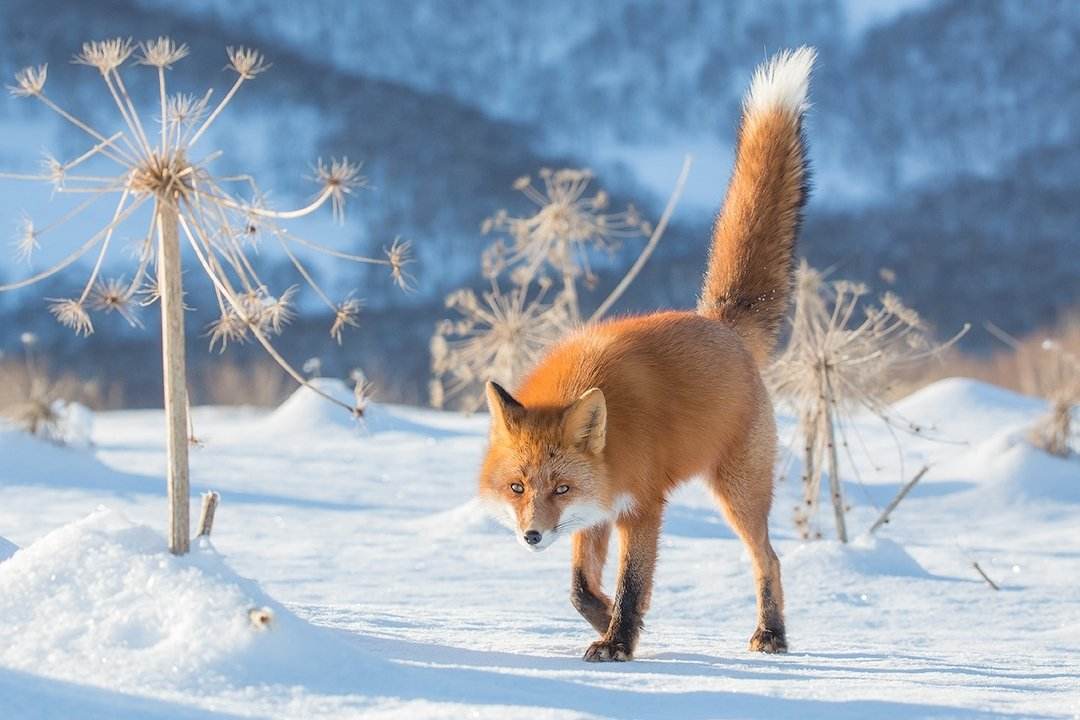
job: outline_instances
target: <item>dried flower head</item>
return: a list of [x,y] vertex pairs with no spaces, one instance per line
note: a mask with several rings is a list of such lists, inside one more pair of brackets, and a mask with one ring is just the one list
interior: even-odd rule
[[89,315],[84,306],[83,302],[75,299],[50,299],[49,310],[61,324],[73,330],[77,335],[88,336],[93,333],[94,329]]
[[139,64],[147,65],[164,69],[170,69],[172,65],[188,56],[189,50],[187,44],[177,44],[171,38],[161,35],[158,39],[139,44],[140,51]]
[[210,339],[210,350],[218,346],[220,354],[224,352],[230,343],[241,344],[247,340],[249,328],[249,322],[232,309],[225,309],[217,320],[209,324],[207,333]]
[[193,94],[179,93],[168,97],[166,108],[166,116],[170,131],[175,134],[179,130],[188,128],[202,121],[207,116],[210,97],[209,92],[200,97]]
[[362,417],[373,398],[374,384],[367,380],[365,373],[359,368],[354,368],[350,373],[350,379],[353,384],[355,407],[355,414]]
[[89,297],[91,308],[97,310],[105,312],[116,312],[122,317],[133,327],[141,327],[142,323],[137,315],[137,307],[132,301],[134,294],[134,289],[124,282],[122,278],[113,278],[106,280],[100,280],[95,284]]
[[135,48],[132,40],[117,37],[109,40],[89,42],[83,44],[82,51],[73,57],[73,63],[96,67],[102,74],[107,74],[119,67],[130,57]]
[[38,236],[32,219],[25,215],[20,219],[18,230],[14,244],[16,248],[16,255],[19,260],[29,261],[32,257],[34,252],[39,248]]
[[15,84],[7,86],[10,94],[17,97],[36,97],[42,94],[47,79],[48,69],[47,63],[34,67],[26,67],[16,73],[15,78]]
[[389,248],[384,248],[386,259],[391,271],[391,276],[395,284],[404,291],[412,288],[412,284],[415,278],[404,269],[414,261],[411,255],[411,242],[396,238]]
[[341,222],[344,218],[344,209],[347,195],[351,195],[356,190],[366,186],[366,178],[360,173],[361,165],[356,163],[350,163],[346,157],[341,159],[331,159],[328,163],[319,158],[315,170],[315,179],[321,184],[324,193],[328,194],[331,200],[334,218]]
[[254,49],[242,47],[234,48],[229,46],[226,50],[229,60],[229,67],[244,79],[251,79],[270,68],[270,64],[265,62],[263,55]]
[[483,383],[490,379],[511,386],[536,362],[543,351],[566,330],[565,315],[557,301],[551,305],[543,303],[545,289],[530,293],[529,286],[516,286],[505,294],[494,281],[491,290],[478,297],[472,290],[462,289],[446,297],[446,306],[460,314],[460,321],[439,323],[431,343],[432,366],[438,390],[429,398],[442,404],[446,399],[458,398],[463,408],[471,412],[481,406]]
[[292,308],[292,304],[298,289],[295,285],[289,287],[277,297],[270,295],[265,287],[256,288],[241,295],[240,299],[243,310],[243,314],[247,319],[248,324],[253,326],[265,333],[279,335],[287,324],[294,319],[295,314]]
[[608,194],[601,190],[590,196],[585,195],[594,176],[590,170],[565,169],[555,170],[544,168],[538,172],[543,185],[537,187],[530,176],[519,177],[512,185],[538,207],[531,216],[515,217],[503,211],[486,220],[482,228],[486,233],[496,229],[506,231],[514,241],[514,255],[510,262],[522,261],[530,274],[535,274],[543,264],[548,263],[560,274],[577,276],[583,267],[586,276],[591,276],[587,251],[592,247],[612,251],[621,239],[648,235],[649,228],[632,205],[622,212],[612,213],[605,212],[611,202]]
[[348,297],[336,307],[334,319],[329,332],[330,336],[340,345],[342,344],[342,336],[343,330],[347,327],[359,327],[359,315],[362,308],[362,301],[356,298]]

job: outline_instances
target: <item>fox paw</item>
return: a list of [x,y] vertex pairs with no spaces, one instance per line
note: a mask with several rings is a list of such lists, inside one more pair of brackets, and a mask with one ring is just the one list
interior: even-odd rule
[[783,630],[773,630],[766,628],[758,628],[751,637],[749,643],[749,650],[753,651],[773,654],[778,653],[786,653],[788,649],[785,634]]
[[632,650],[625,644],[621,642],[609,640],[598,640],[590,645],[584,655],[583,659],[588,662],[620,662],[632,660]]

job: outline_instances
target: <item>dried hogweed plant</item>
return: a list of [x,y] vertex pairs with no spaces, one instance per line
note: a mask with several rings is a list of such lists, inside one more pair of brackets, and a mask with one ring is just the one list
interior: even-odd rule
[[[481,255],[482,272],[489,286],[480,296],[470,289],[457,290],[446,298],[446,306],[457,313],[458,319],[439,322],[431,343],[433,377],[430,386],[430,403],[439,408],[450,402],[465,410],[474,411],[483,404],[483,385],[488,379],[511,386],[520,379],[547,347],[574,328],[600,320],[635,278],[660,241],[684,187],[692,161],[688,155],[659,223],[654,227],[631,206],[621,211],[610,211],[610,198],[604,190],[589,191],[594,176],[587,170],[540,170],[538,186],[529,175],[518,179],[512,186],[534,205],[531,214],[515,217],[503,209],[482,223],[482,233],[499,235]],[[598,284],[589,256],[597,251],[613,254],[626,239],[648,237],[638,257],[613,290],[587,319],[582,316],[578,283],[591,290]]]
[[1042,350],[1050,354],[1053,359],[1051,364],[1053,369],[1046,373],[1049,377],[1043,378],[1045,393],[1050,406],[1046,414],[1036,422],[1029,434],[1029,440],[1036,446],[1048,453],[1061,457],[1067,457],[1072,453],[1071,444],[1074,435],[1073,416],[1076,406],[1080,404],[1080,360],[1056,341],[1047,339],[1042,344]]
[[[74,194],[87,199],[45,226],[24,220],[16,249],[20,257],[29,259],[46,235],[105,197],[116,201],[110,220],[56,264],[21,281],[0,286],[0,291],[21,288],[46,279],[94,252],[92,268],[81,292],[72,298],[51,299],[50,310],[60,322],[83,336],[94,332],[91,311],[115,312],[135,324],[139,305],[161,304],[166,416],[169,428],[170,550],[179,554],[188,550],[187,429],[181,253],[185,244],[212,284],[220,316],[208,330],[212,347],[253,338],[300,384],[307,380],[280,355],[270,340],[294,317],[295,286],[275,293],[261,280],[250,258],[258,238],[269,238],[278,243],[303,280],[334,315],[331,336],[339,341],[343,327],[356,324],[358,302],[350,297],[336,303],[320,287],[295,252],[301,247],[359,263],[384,264],[398,285],[407,283],[408,244],[395,241],[379,259],[349,254],[301,237],[285,227],[282,222],[306,216],[329,204],[335,219],[342,220],[346,200],[365,184],[358,165],[343,159],[316,163],[313,173],[318,189],[308,205],[291,211],[268,208],[253,178],[248,175],[216,175],[212,167],[222,150],[198,151],[199,143],[241,88],[271,67],[259,52],[245,48],[227,48],[228,68],[235,76],[230,88],[215,104],[210,90],[202,96],[168,93],[166,79],[173,66],[190,54],[187,46],[164,37],[137,45],[123,38],[85,44],[73,62],[96,70],[117,113],[118,130],[101,132],[46,94],[47,65],[20,70],[9,90],[14,97],[35,99],[86,135],[90,144],[85,152],[65,162],[50,157],[39,174],[2,176],[47,182],[58,194]],[[141,219],[141,244],[131,279],[100,277],[121,226]],[[127,90],[122,71],[133,64],[156,74],[158,94],[153,103],[156,127],[144,121],[135,98]]]
[[847,542],[844,500],[839,477],[838,444],[850,453],[844,424],[851,428],[851,414],[862,409],[873,414],[890,427],[925,436],[924,427],[896,413],[887,402],[892,381],[905,368],[942,352],[960,339],[968,330],[967,326],[943,344],[932,343],[919,316],[892,293],[883,294],[878,305],[867,303],[868,289],[863,285],[844,281],[826,282],[820,273],[803,261],[796,272],[794,306],[789,344],[768,371],[767,378],[775,396],[791,405],[796,413],[804,451],[803,474],[804,495],[802,504],[795,509],[795,521],[805,539],[820,535],[811,528],[818,509],[823,473],[827,472],[838,538]]
[[0,375],[0,381],[6,385],[4,397],[0,405],[0,416],[9,421],[16,427],[34,436],[56,444],[64,444],[73,434],[69,426],[77,400],[86,398],[92,394],[90,387],[70,376],[54,379],[36,352],[37,338],[33,333],[25,332],[19,337],[23,348],[23,360],[20,366],[10,365]]

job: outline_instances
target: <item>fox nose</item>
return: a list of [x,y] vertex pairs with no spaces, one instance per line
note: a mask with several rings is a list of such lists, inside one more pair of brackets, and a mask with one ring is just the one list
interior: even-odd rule
[[541,542],[542,538],[542,534],[539,532],[534,530],[530,530],[524,533],[524,538],[527,544],[531,545],[535,545]]

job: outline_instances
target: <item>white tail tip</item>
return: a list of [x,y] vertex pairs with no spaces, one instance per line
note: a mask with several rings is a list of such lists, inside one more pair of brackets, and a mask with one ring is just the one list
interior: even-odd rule
[[810,75],[817,55],[813,47],[803,46],[793,50],[785,50],[778,53],[757,68],[753,76],[750,87],[744,102],[744,111],[747,115],[781,108],[800,115],[810,107],[807,98]]

